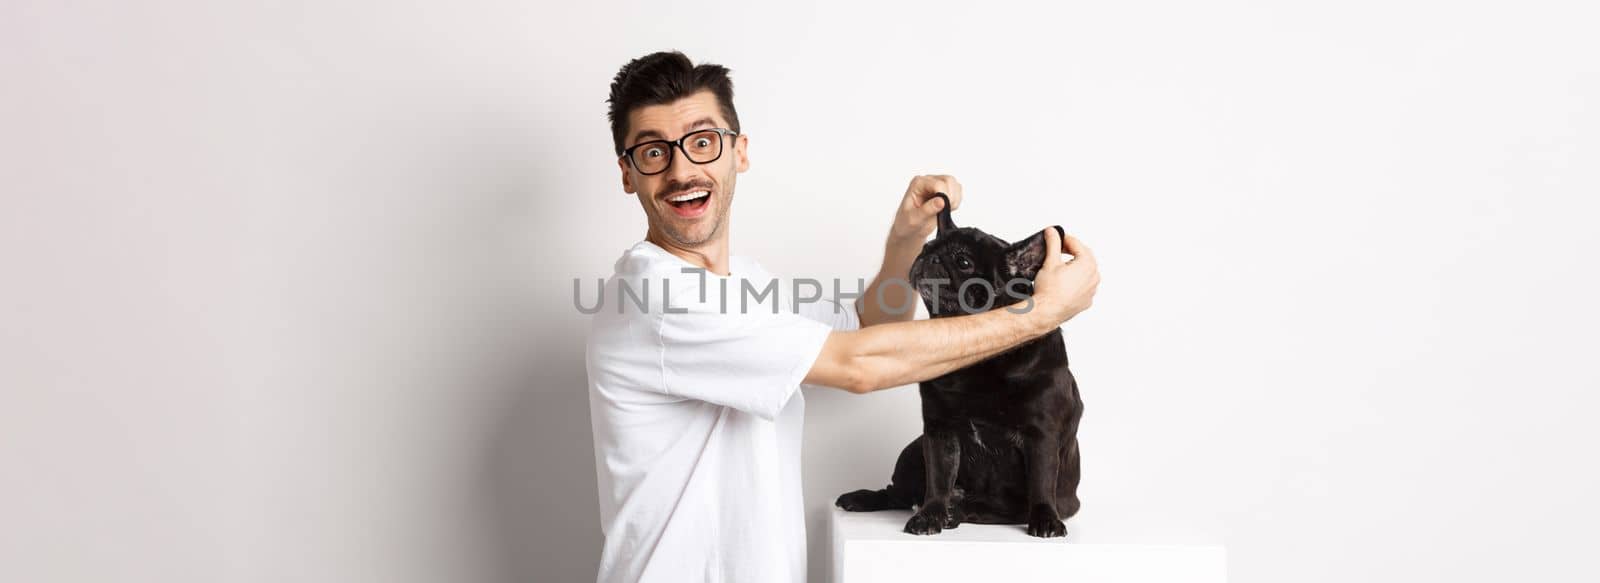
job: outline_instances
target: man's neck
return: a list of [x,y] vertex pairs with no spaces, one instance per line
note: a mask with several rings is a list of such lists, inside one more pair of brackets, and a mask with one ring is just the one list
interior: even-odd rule
[[646,240],[687,262],[717,275],[726,276],[730,275],[728,256],[728,242],[726,236],[721,236],[693,248],[680,247],[670,242],[653,230],[646,235]]

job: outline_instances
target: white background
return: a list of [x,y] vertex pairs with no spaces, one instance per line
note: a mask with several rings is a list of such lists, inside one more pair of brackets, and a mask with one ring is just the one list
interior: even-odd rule
[[[1221,537],[1235,582],[1595,580],[1596,464],[1600,280],[1590,256],[1600,247],[1600,45],[1587,2],[1079,3],[1037,7],[965,2],[952,5],[604,3],[114,2],[22,2],[0,6],[0,578],[9,581],[511,582],[591,579],[601,545],[581,349],[585,321],[572,307],[571,278],[599,278],[643,231],[643,212],[621,191],[605,117],[608,82],[626,60],[663,48],[731,67],[752,163],[736,191],[732,247],[791,277],[871,277],[895,203],[915,173],[952,173],[966,186],[958,221],[1012,239],[1058,222],[1096,248],[1105,278],[1094,309],[1066,325],[1069,352],[1085,393],[1083,514]],[[894,455],[920,428],[914,388],[863,396],[810,389],[805,464],[814,576],[825,573],[822,513],[840,491],[884,484]]]

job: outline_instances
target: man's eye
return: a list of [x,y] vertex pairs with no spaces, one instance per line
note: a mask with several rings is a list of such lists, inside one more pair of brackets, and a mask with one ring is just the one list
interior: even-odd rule
[[709,140],[704,138],[696,140],[696,147],[703,148],[709,146]]
[[651,157],[660,157],[663,151],[658,148],[652,148],[645,151],[646,156]]

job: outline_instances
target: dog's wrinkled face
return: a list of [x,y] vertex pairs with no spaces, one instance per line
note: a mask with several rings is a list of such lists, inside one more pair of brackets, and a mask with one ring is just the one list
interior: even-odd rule
[[945,210],[940,212],[937,236],[927,244],[910,269],[911,281],[923,299],[931,317],[943,317],[981,312],[1018,303],[1032,294],[1032,281],[1045,259],[1045,236],[1043,231],[1013,245],[973,227],[957,228],[951,219],[946,199]]

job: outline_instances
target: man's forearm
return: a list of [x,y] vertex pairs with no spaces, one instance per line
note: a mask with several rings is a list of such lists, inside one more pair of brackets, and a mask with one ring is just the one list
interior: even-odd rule
[[[968,315],[907,322],[893,322],[846,332],[830,332],[803,382],[824,385],[862,393],[938,377],[992,356],[1051,331],[1090,306],[1100,281],[1097,263],[1091,250],[1073,237],[1060,235],[1056,229],[1046,229],[1042,265],[1034,276],[1034,287],[1028,309],[1013,313],[1009,307]],[[1065,252],[1074,256],[1070,262],[1061,262]]]
[[1051,321],[1032,312],[1014,313],[1004,308],[976,314],[916,321],[894,322],[855,331],[831,333],[805,382],[836,387],[860,393],[912,383],[937,377],[980,361],[1054,329]]
[[885,323],[911,321],[915,316],[919,296],[909,283],[909,271],[922,246],[922,240],[891,240],[886,243],[883,263],[878,273],[857,301],[861,325],[867,327]]

